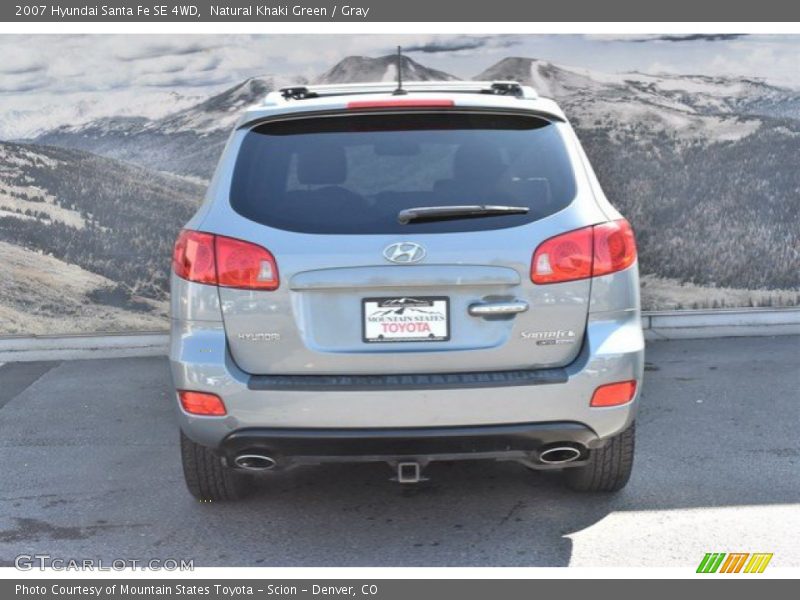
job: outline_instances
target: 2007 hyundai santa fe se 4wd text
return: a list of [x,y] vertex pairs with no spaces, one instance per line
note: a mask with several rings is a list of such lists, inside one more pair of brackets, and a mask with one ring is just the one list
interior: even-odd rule
[[388,462],[400,483],[416,483],[430,461],[474,459],[514,460],[532,469],[563,469],[565,484],[577,491],[612,492],[626,485],[633,464],[634,422],[644,366],[636,249],[632,228],[606,199],[574,133],[558,105],[515,82],[408,82],[400,94],[390,83],[286,88],[244,112],[229,140],[202,206],[178,237],[173,256],[170,360],[177,396],[183,466],[189,490],[199,499],[224,500],[242,497],[257,472],[332,462]]

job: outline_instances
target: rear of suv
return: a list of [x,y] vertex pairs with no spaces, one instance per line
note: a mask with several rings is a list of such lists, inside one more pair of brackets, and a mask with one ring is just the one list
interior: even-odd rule
[[246,110],[231,135],[202,206],[179,235],[173,257],[170,360],[177,396],[183,466],[188,489],[200,499],[236,499],[248,491],[253,473],[328,462],[369,461],[389,463],[400,482],[416,482],[430,461],[473,459],[513,460],[535,469],[563,469],[566,484],[577,491],[617,491],[627,483],[633,463],[634,422],[644,362],[635,240],[630,226],[607,201],[573,131],[557,104],[511,81],[408,84],[400,95],[387,84],[290,88],[269,95],[263,104]]

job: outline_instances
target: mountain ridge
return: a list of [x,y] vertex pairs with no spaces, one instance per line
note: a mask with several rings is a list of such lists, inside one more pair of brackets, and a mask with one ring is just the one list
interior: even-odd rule
[[[351,56],[345,57],[331,68],[317,77],[314,83],[321,84],[335,84],[358,83],[381,81],[397,81],[397,55],[386,55],[381,57]],[[405,55],[401,57],[402,62],[403,80],[408,81],[446,81],[457,80],[457,77],[448,73],[427,67]]]
[[[800,118],[800,94],[796,91],[771,85],[753,78],[730,78],[695,75],[652,75],[640,73],[615,74],[570,67],[534,58],[515,56],[502,59],[477,75],[473,79],[514,80],[534,86],[541,95],[555,98],[583,128],[591,122],[612,117],[617,121],[633,122],[653,129],[678,129],[687,137],[725,140],[751,133],[759,126],[758,117]],[[36,137],[33,142],[79,149],[154,169],[209,179],[231,128],[243,107],[260,102],[269,92],[298,81],[270,74],[246,79],[187,108],[183,108],[155,119],[134,116],[106,117],[85,123],[55,127]],[[338,84],[393,79],[396,55],[379,57],[347,56],[317,77],[315,83]],[[403,57],[404,76],[408,81],[457,80],[452,74],[429,68],[408,57]],[[750,122],[743,127],[737,127],[732,118]]]

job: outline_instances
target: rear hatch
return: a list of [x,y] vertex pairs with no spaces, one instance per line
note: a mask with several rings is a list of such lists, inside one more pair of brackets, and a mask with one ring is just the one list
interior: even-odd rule
[[273,291],[220,288],[226,333],[232,357],[244,371],[256,374],[374,374],[480,372],[562,366],[572,361],[580,350],[586,324],[591,280],[535,286],[530,279],[531,255],[539,243],[566,230],[586,225],[573,206],[578,189],[568,148],[557,125],[534,115],[450,111],[356,111],[268,122],[250,129],[241,140],[230,188],[230,207],[247,221],[233,233],[268,249],[275,257],[281,285]]

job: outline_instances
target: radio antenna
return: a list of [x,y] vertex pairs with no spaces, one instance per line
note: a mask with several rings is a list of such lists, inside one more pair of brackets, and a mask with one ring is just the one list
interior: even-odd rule
[[396,63],[397,79],[397,88],[394,90],[393,95],[403,95],[407,94],[407,91],[403,89],[402,84],[403,84],[402,77],[403,63],[402,48],[398,44],[397,49],[397,59]]

